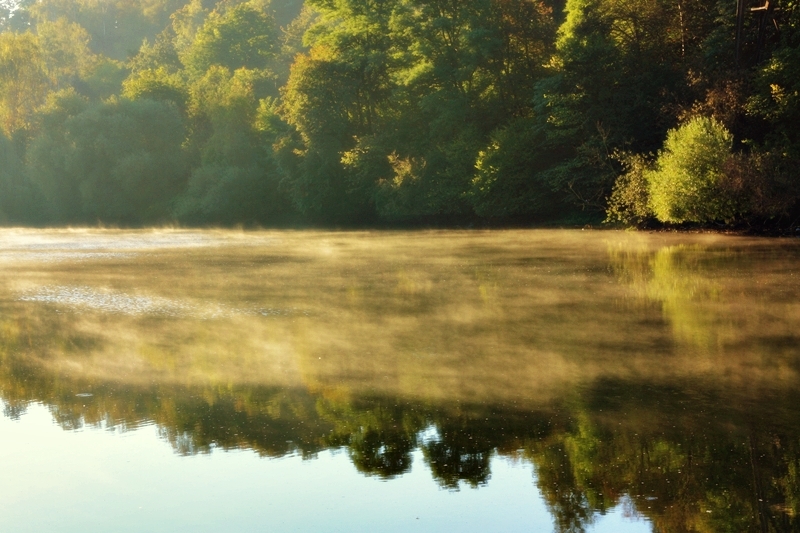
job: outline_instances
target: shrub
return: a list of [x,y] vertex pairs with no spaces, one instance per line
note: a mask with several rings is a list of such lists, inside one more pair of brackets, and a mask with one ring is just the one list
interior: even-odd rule
[[642,154],[616,154],[615,158],[621,162],[624,172],[617,179],[613,187],[611,195],[608,199],[605,222],[619,222],[632,226],[640,226],[653,217],[649,204],[648,184],[644,174],[652,167],[650,161]]
[[723,168],[731,155],[732,135],[725,127],[711,117],[695,117],[678,128],[669,131],[663,149],[657,157],[654,169],[645,172],[649,197],[649,206],[659,221],[673,223],[694,222],[731,221],[742,211],[739,203],[732,197],[723,193],[719,186],[723,176]]

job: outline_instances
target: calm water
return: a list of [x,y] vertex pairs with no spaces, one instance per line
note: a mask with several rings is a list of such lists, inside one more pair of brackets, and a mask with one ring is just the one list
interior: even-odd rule
[[567,231],[415,232],[33,231],[0,231],[0,390],[5,416],[0,419],[0,531],[92,532],[97,531],[308,531],[610,531],[800,531],[800,240],[764,240],[733,237]]

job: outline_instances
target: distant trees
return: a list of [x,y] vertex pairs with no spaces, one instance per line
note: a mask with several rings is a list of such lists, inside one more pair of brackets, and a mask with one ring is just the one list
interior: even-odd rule
[[[257,121],[278,95],[273,69],[279,46],[279,34],[272,16],[259,4],[251,2],[211,11],[196,33],[191,43],[179,55],[184,69],[177,75],[186,82],[187,114],[190,130],[186,145],[196,162],[186,188],[176,199],[173,213],[180,219],[195,223],[210,222],[225,223],[271,221],[283,220],[290,203],[279,190],[280,175],[272,153],[272,137],[259,130]],[[177,93],[181,90],[175,84],[173,92]]]
[[176,109],[166,104],[150,100],[119,100],[96,104],[81,104],[74,93],[66,92],[55,97],[41,117],[48,125],[32,142],[29,153],[32,180],[44,194],[46,208],[53,219],[59,222],[75,222],[96,220],[133,224],[167,219],[169,213],[170,201],[185,185],[187,169],[181,146],[184,137],[182,121]]
[[[320,13],[320,20],[306,35],[312,50],[297,59],[284,94],[283,117],[298,130],[304,158],[287,179],[294,185],[300,209],[330,212],[326,205],[351,205],[346,213],[390,219],[404,219],[434,216],[469,216],[473,211],[470,193],[477,157],[495,128],[527,112],[529,95],[536,80],[543,74],[554,31],[550,10],[541,4],[524,0],[467,2],[407,1],[398,0],[373,4],[354,1],[332,3],[310,2]],[[311,183],[327,183],[320,190],[307,185]]]
[[[781,31],[769,30],[758,40],[754,19],[745,28],[739,67],[734,62],[734,15],[728,3],[661,0],[451,0],[248,0],[45,0],[5,3],[0,18],[0,126],[23,165],[26,186],[50,206],[36,216],[88,221],[96,218],[143,223],[170,218],[189,223],[281,223],[290,220],[327,224],[348,224],[487,221],[522,222],[610,220],[628,224],[683,223],[786,223],[798,214],[800,154],[798,89],[799,9],[791,0],[774,13]],[[91,109],[132,116],[131,102],[164,110],[170,146],[183,176],[164,189],[112,186],[108,196],[146,190],[169,198],[152,198],[139,216],[70,203],[86,196],[58,168],[75,155],[43,149],[74,150],[80,134],[65,127],[101,127],[75,118]],[[700,137],[687,134],[699,123],[716,123],[730,134],[730,151],[717,167],[717,186],[737,207],[726,214],[698,205],[679,216],[676,205],[689,199],[667,162],[677,148],[671,137],[683,135],[679,150],[706,156]],[[656,189],[674,191],[673,210],[663,210]],[[111,169],[108,153],[85,168]],[[708,179],[688,167],[693,184]],[[120,178],[94,181],[97,187],[109,186]],[[101,151],[84,150],[81,157],[101,157]],[[69,118],[57,106],[72,101]],[[115,207],[145,204],[115,200]],[[133,145],[132,150],[150,150],[152,145]]]
[[272,18],[269,14],[253,5],[246,3],[235,6],[227,12],[212,11],[196,34],[192,43],[183,55],[182,60],[190,72],[195,75],[202,74],[213,65],[223,66],[229,69],[245,68],[250,69],[264,69],[275,54],[277,43],[277,29]]
[[[0,117],[4,136],[3,157],[7,162],[0,202],[20,208],[2,209],[5,219],[77,223],[100,221],[135,224],[178,219],[194,223],[266,222],[285,219],[292,205],[278,189],[281,174],[273,157],[272,142],[282,126],[274,111],[278,91],[276,71],[287,70],[276,63],[285,45],[266,2],[173,2],[169,0],[105,2],[45,0],[19,9],[11,19],[34,30],[18,33],[10,22],[0,35]],[[20,216],[21,203],[10,200],[23,189],[39,202],[28,216]],[[119,54],[129,30],[136,34],[138,53]],[[300,9],[300,1],[282,6],[284,16]]]

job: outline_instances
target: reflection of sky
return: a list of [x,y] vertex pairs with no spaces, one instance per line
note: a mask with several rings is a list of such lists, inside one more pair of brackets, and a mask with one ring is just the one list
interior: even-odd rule
[[[42,406],[32,404],[18,421],[0,417],[0,532],[85,532],[104,531],[280,532],[441,531],[475,532],[552,531],[552,520],[536,490],[531,465],[495,457],[491,464],[492,477],[487,486],[453,492],[440,489],[416,451],[412,471],[394,480],[384,481],[359,475],[344,452],[322,452],[316,460],[303,461],[299,456],[265,460],[250,452],[219,452],[182,458],[158,438],[154,425],[125,433],[101,429],[63,430],[54,425],[50,413]],[[596,520],[594,532],[649,532],[649,523],[626,518],[621,507]]]

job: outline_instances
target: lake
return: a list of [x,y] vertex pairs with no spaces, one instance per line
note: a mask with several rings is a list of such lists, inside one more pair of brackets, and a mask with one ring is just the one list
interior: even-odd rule
[[11,532],[195,532],[554,531],[563,532],[800,531],[800,240],[681,234],[556,230],[374,232],[7,229],[0,231],[0,394],[5,415],[0,420],[0,530]]

